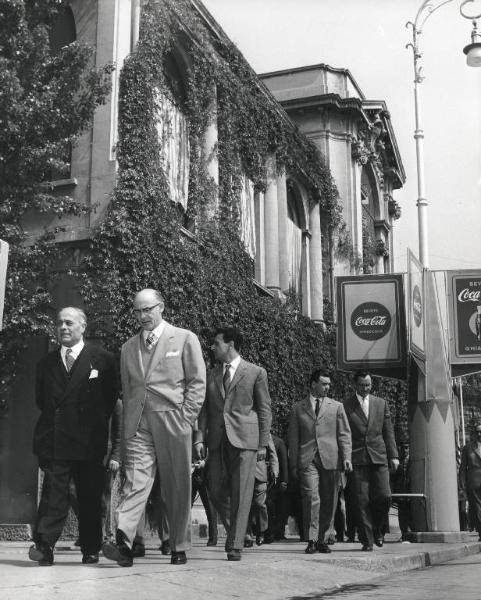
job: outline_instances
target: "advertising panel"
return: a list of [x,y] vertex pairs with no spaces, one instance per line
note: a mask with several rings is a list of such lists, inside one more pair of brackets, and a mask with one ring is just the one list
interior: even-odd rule
[[338,323],[337,356],[338,368],[342,370],[368,369],[372,371],[387,369],[392,370],[385,376],[400,376],[399,369],[403,370],[406,366],[406,338],[403,287],[402,275],[388,275],[350,276],[337,278],[337,311]]
[[408,248],[408,296],[409,294],[408,309],[409,343],[411,352],[420,360],[425,361],[425,312],[426,298],[424,276],[424,271],[422,265]]
[[477,271],[447,271],[448,285],[448,297],[450,332],[450,364],[481,363],[481,270]]

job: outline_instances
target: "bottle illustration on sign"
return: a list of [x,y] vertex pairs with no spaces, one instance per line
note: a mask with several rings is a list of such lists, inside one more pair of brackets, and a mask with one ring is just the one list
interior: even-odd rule
[[477,313],[475,318],[475,322],[476,336],[478,341],[481,341],[481,305],[477,305]]

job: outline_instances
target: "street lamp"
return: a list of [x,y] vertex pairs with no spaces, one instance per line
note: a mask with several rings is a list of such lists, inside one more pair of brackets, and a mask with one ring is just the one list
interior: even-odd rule
[[[412,28],[413,41],[405,46],[411,48],[413,52],[414,80],[415,124],[414,136],[416,144],[417,174],[418,196],[417,202],[418,214],[419,259],[424,268],[429,268],[428,245],[428,229],[427,214],[428,202],[425,196],[424,177],[424,131],[422,127],[422,121],[421,108],[418,88],[424,78],[421,74],[422,70],[420,63],[422,56],[419,47],[419,37],[422,33],[424,25],[430,15],[442,6],[454,0],[424,0],[419,9],[413,22],[409,21],[405,26]],[[469,15],[464,12],[463,7],[476,0],[464,0],[460,6],[460,12],[462,16],[473,21],[473,30],[471,36],[471,44],[467,45],[463,50],[467,57],[467,65],[481,67],[481,35],[478,31],[476,19],[481,18],[481,14],[477,15]]]

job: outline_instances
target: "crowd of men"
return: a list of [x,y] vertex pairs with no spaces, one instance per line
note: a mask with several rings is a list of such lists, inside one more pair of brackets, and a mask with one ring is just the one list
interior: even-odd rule
[[[300,535],[307,543],[306,554],[330,552],[328,534],[332,530],[339,498],[347,479],[346,500],[364,552],[372,551],[374,545],[382,546],[390,500],[389,473],[400,465],[387,401],[371,394],[371,376],[366,372],[355,373],[355,391],[341,403],[329,398],[330,373],[320,369],[311,373],[309,394],[293,406],[288,429],[288,460],[284,442],[271,434],[272,414],[266,370],[241,358],[242,334],[233,326],[216,329],[212,347],[216,365],[207,373],[198,337],[193,332],[173,326],[163,319],[164,301],[158,290],[144,289],[134,297],[133,311],[141,330],[122,346],[120,364],[121,393],[114,356],[83,338],[88,319],[82,309],[71,307],[61,309],[56,323],[60,348],[47,355],[37,366],[36,401],[41,413],[34,433],[34,449],[44,476],[29,558],[43,565],[53,565],[55,547],[69,512],[71,482],[75,485],[78,502],[79,541],[83,564],[97,564],[101,549],[104,557],[126,567],[133,565],[136,540],[143,529],[145,511],[153,486],[160,486],[160,495],[168,530],[171,565],[186,564],[191,537],[192,465],[207,464],[204,502],[211,513],[217,513],[226,530],[225,552],[229,561],[240,561],[242,548],[283,536],[286,514],[284,503],[288,475],[278,478],[279,466],[289,462],[290,477],[299,487],[302,507]],[[121,500],[116,508],[116,537],[102,542],[102,496],[105,486],[105,467],[110,419],[121,394],[122,400],[121,466],[124,476]],[[213,532],[209,540],[214,545]]]

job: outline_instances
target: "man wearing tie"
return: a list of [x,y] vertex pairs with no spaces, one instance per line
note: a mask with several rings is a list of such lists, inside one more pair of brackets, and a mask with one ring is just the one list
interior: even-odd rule
[[303,511],[304,537],[308,539],[308,544],[305,550],[307,554],[331,552],[326,539],[326,535],[336,510],[339,490],[341,469],[349,472],[351,468],[351,433],[345,412],[341,403],[331,399],[327,395],[330,385],[330,373],[324,370],[315,370],[310,376],[310,395],[296,404],[292,409],[288,432],[289,461],[292,476],[300,482]]
[[142,516],[158,469],[161,492],[170,529],[171,564],[178,565],[187,563],[186,552],[190,547],[191,531],[191,478],[192,430],[205,397],[205,365],[198,337],[191,331],[175,327],[163,320],[164,302],[161,294],[153,289],[144,289],[135,296],[133,311],[142,330],[124,344],[121,351],[121,374],[123,398],[123,444],[126,479],[123,499],[117,510],[118,526],[115,543],[107,542],[103,547],[104,556],[123,566],[133,566],[132,547],[138,525]]
[[398,455],[388,403],[383,399],[370,394],[372,383],[370,373],[363,371],[357,371],[354,376],[356,393],[345,400],[344,406],[352,433],[352,455],[353,471],[350,477],[350,495],[352,495],[359,535],[363,551],[372,551],[374,542],[380,548],[383,544],[384,527],[387,521],[391,497],[389,478],[389,468],[395,471],[399,465]]
[[208,450],[208,469],[207,478],[212,501],[226,527],[227,537],[225,548],[229,561],[240,561],[253,493],[257,460],[265,460],[272,418],[266,370],[242,359],[239,353],[242,343],[242,334],[234,327],[217,328],[212,349],[218,364],[208,373],[206,399],[199,416],[195,445],[197,457],[205,456],[203,443],[206,439]]
[[53,565],[53,549],[62,531],[69,509],[69,487],[72,479],[75,483],[79,512],[79,535],[83,564],[97,563],[102,539],[102,496],[105,475],[103,461],[107,451],[109,419],[115,406],[119,390],[117,369],[113,355],[97,346],[84,342],[83,337],[87,322],[85,313],[80,308],[68,307],[59,311],[57,319],[57,332],[60,348],[50,353],[37,364],[36,383],[36,403],[41,412],[34,434],[34,450],[44,474],[41,497],[33,534],[34,545],[29,549],[29,558],[43,565]]

